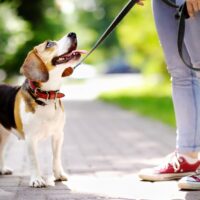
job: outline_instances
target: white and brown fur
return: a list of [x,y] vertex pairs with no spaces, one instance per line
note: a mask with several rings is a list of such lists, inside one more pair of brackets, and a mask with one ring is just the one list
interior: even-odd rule
[[[28,55],[21,68],[21,72],[25,75],[26,79],[25,83],[20,87],[14,87],[6,85],[0,85],[0,164],[0,174],[12,174],[11,170],[5,167],[4,163],[3,152],[7,139],[11,132],[15,132],[20,138],[24,139],[27,145],[30,162],[30,170],[31,174],[30,181],[30,186],[35,187],[43,187],[47,185],[41,174],[39,165],[36,154],[38,146],[38,142],[44,138],[51,137],[52,141],[53,163],[53,172],[56,180],[64,181],[68,179],[63,169],[61,159],[61,149],[63,141],[65,117],[64,109],[60,99],[57,99],[56,106],[54,100],[49,100],[45,102],[45,106],[38,105],[36,101],[31,96],[28,91],[28,79],[36,82],[43,91],[58,90],[61,88],[62,79],[65,75],[65,70],[75,64],[81,56],[75,56],[70,60],[57,66],[52,64],[52,60],[56,57],[70,51],[75,48],[77,44],[76,35],[74,34],[69,34],[58,41],[50,42],[45,42],[35,47]],[[44,99],[40,100],[44,102]],[[32,52],[36,52],[36,54]]]

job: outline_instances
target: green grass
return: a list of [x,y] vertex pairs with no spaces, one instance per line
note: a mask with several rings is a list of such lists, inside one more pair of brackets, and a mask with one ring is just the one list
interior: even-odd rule
[[139,113],[141,115],[149,117],[153,119],[155,119],[167,124],[173,127],[175,127],[175,120],[173,106],[171,98],[171,93],[170,86],[169,84],[161,85],[152,85],[150,86],[145,83],[137,87],[128,88],[123,90],[115,91],[104,93],[100,95],[100,99],[106,102],[110,103],[115,104],[125,109],[130,111]]

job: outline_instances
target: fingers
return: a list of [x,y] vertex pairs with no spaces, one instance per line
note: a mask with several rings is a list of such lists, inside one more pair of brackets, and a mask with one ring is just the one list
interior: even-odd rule
[[198,1],[194,1],[193,4],[193,9],[196,14],[199,10],[198,5]]
[[198,6],[199,11],[200,9],[200,0],[198,0],[198,4],[197,2]]
[[190,17],[193,17],[194,15],[194,11],[193,6],[191,2],[187,1],[187,10]]
[[187,10],[190,17],[194,17],[195,14],[200,11],[200,0],[186,0],[187,6]]
[[146,0],[138,0],[137,4],[141,6],[144,6],[144,1]]

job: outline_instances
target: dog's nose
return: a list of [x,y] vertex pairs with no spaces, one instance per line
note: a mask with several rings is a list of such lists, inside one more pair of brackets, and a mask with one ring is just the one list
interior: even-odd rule
[[73,39],[76,39],[77,38],[76,33],[72,32],[68,34],[68,38],[69,37]]

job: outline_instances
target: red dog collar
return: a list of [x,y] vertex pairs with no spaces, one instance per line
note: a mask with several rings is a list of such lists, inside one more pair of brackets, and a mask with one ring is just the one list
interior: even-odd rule
[[33,95],[37,98],[45,99],[46,100],[54,100],[58,98],[59,99],[64,97],[65,96],[64,94],[59,92],[59,90],[55,91],[44,91],[40,89],[40,88],[35,85],[33,81],[29,80],[28,83],[29,81],[29,86],[31,90]]

